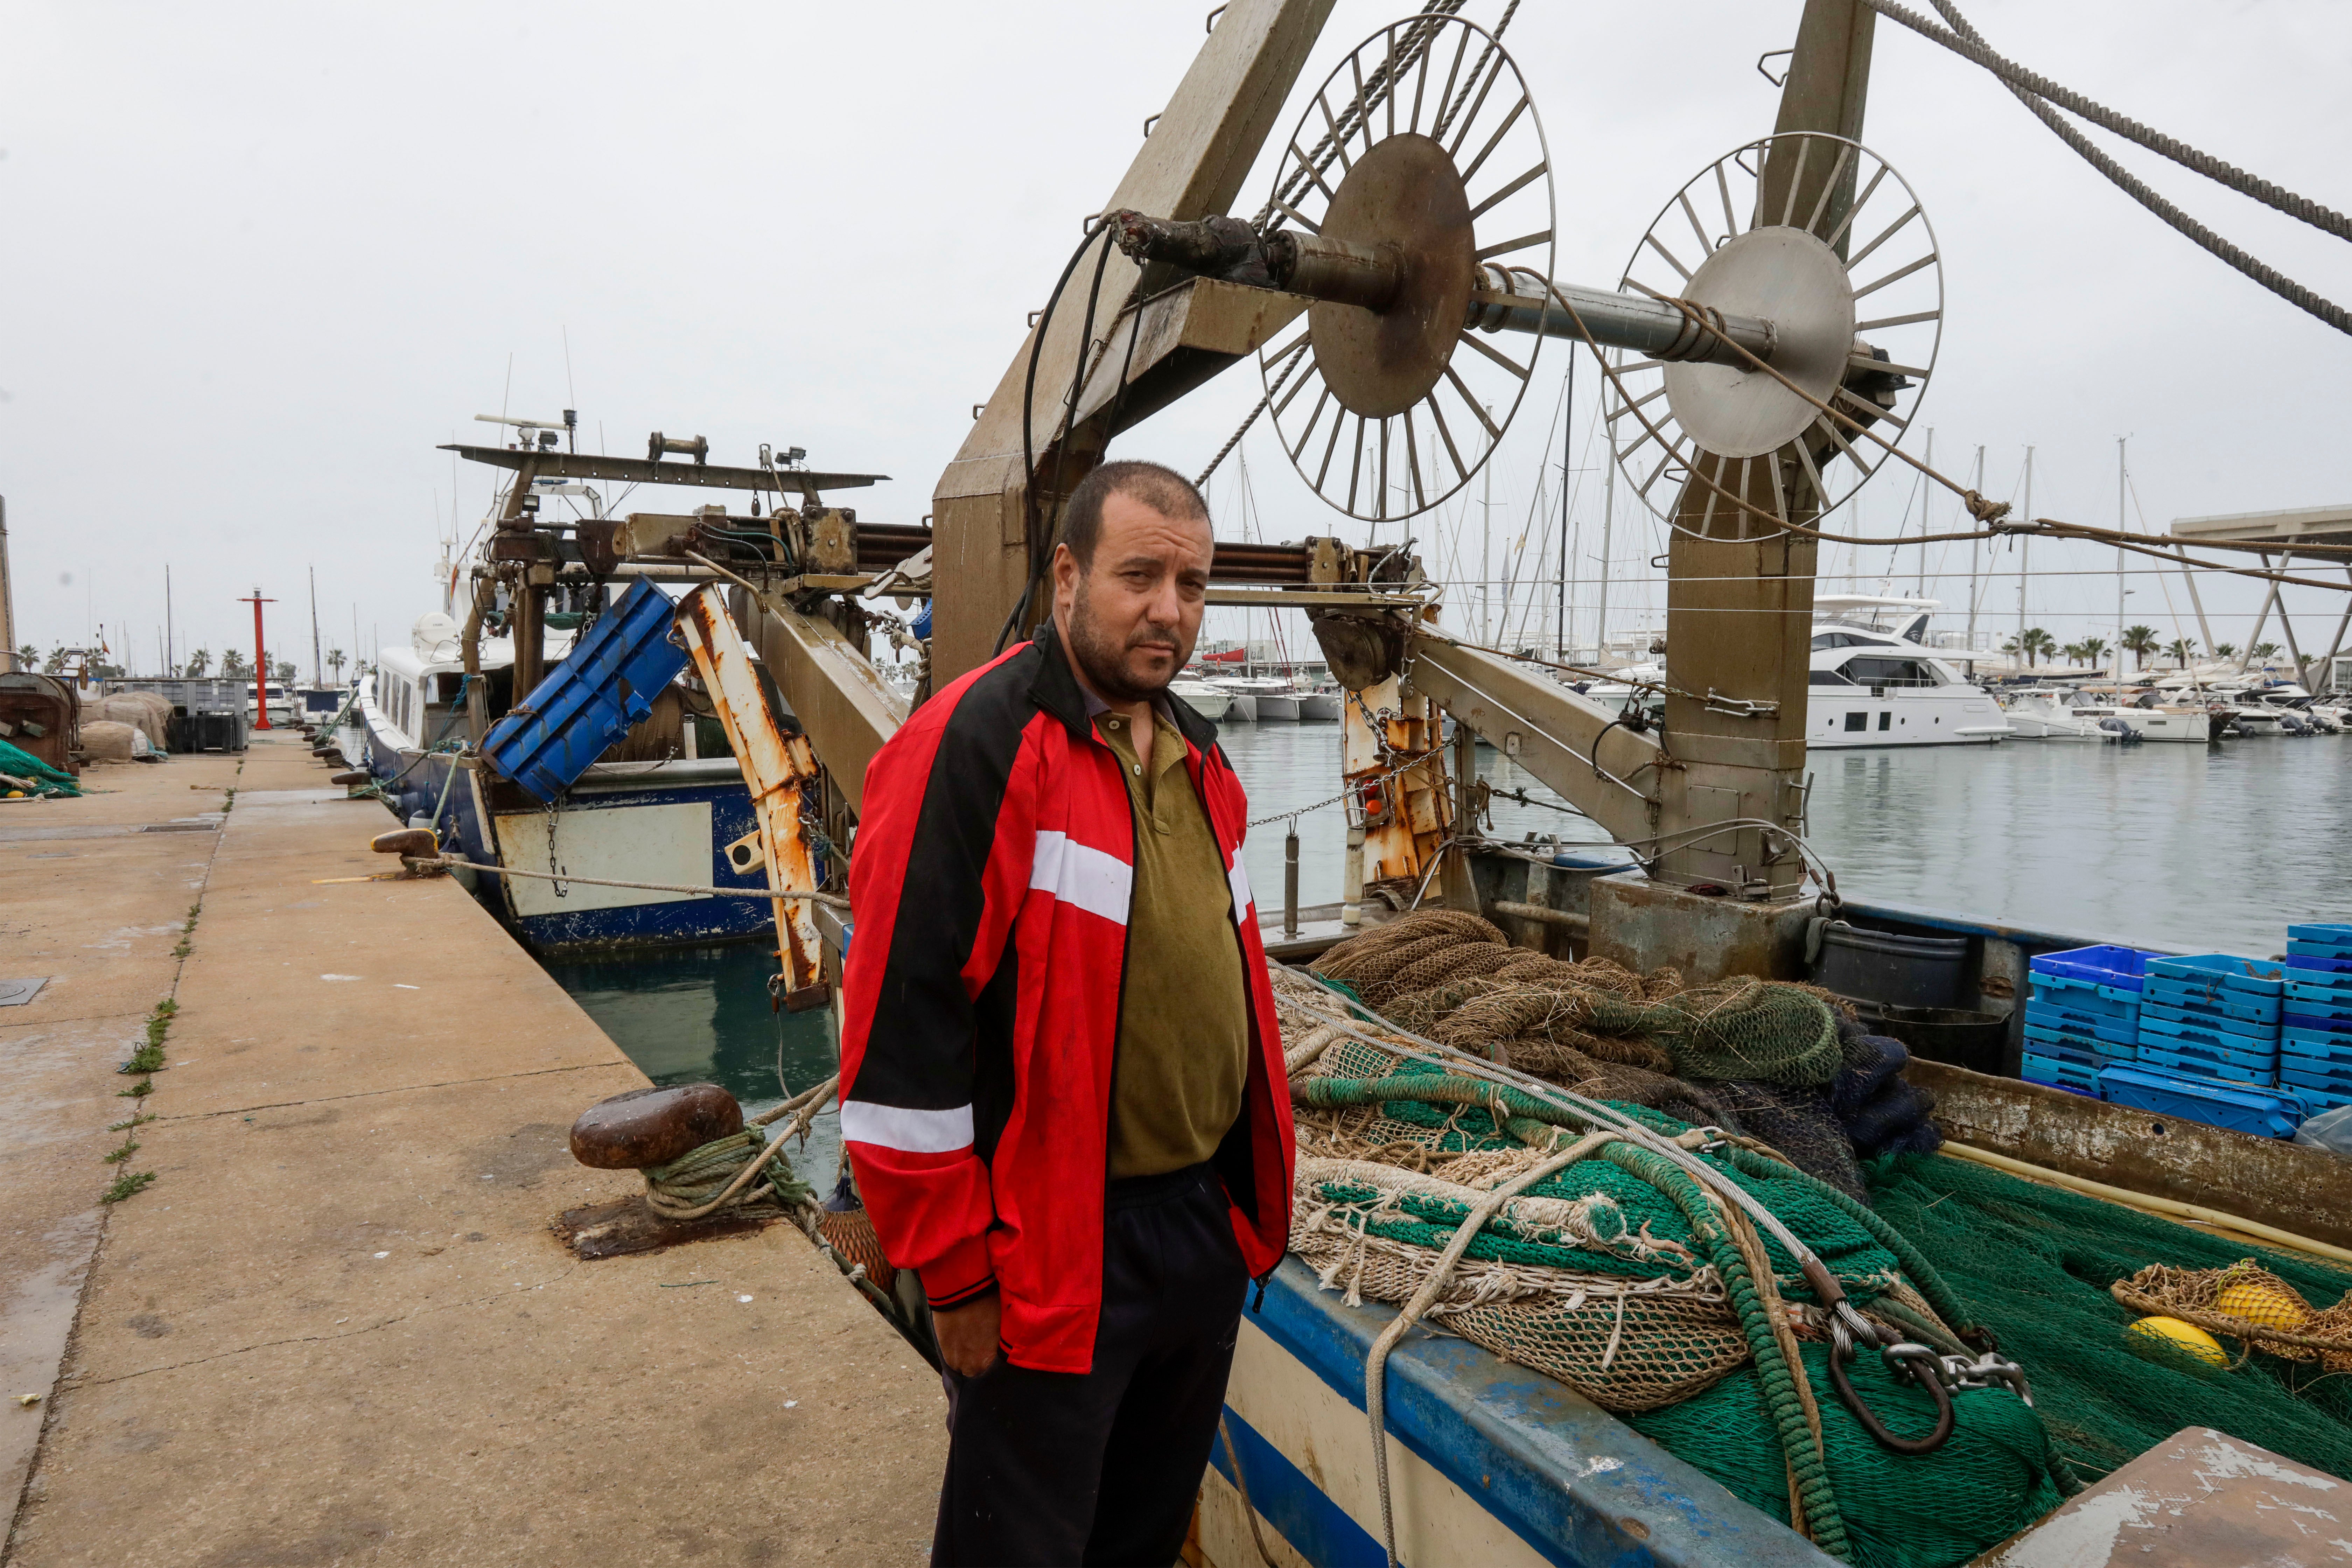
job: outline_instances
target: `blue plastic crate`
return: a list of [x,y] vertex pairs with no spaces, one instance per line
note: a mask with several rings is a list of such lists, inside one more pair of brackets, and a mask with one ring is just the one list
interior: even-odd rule
[[2028,1026],[2024,1049],[2040,1056],[2091,1067],[2101,1065],[2107,1058],[2106,1053],[2121,1048],[2079,1037],[2053,1033],[2037,1026]]
[[2281,1032],[2280,1054],[2300,1056],[2321,1060],[2331,1060],[2342,1058],[2352,1058],[2352,1037],[2331,1031],[2316,1031],[2302,1029],[2290,1029]]
[[2037,1000],[2029,1002],[2025,1013],[2026,1025],[2058,1033],[2076,1035],[2126,1047],[2137,1042],[2137,1020],[2082,1015]]
[[2241,1081],[2268,1086],[2275,1084],[2278,1075],[2277,1058],[2266,1058],[2250,1061],[2196,1047],[2182,1051],[2143,1043],[2132,1065],[2158,1068],[2198,1078]]
[[2278,1077],[2282,1082],[2300,1088],[2308,1087],[2352,1095],[2352,1061],[2329,1061],[2300,1057],[2282,1056]]
[[2137,1042],[2128,1045],[2071,1031],[2053,1029],[2030,1022],[2024,1027],[2025,1047],[2043,1055],[2102,1064],[2108,1061],[2132,1059],[2137,1053]]
[[2101,1097],[2116,1104],[2267,1137],[2290,1138],[2305,1118],[2305,1103],[2298,1094],[2273,1089],[2181,1078],[2137,1067],[2109,1067],[2099,1073]]
[[2261,1022],[2190,1010],[2170,1005],[2150,1002],[2143,1007],[2139,1025],[2143,1035],[2152,1027],[2158,1033],[2215,1037],[2217,1043],[2242,1049],[2274,1047],[2281,1027],[2277,1019]]
[[2142,1047],[2152,1043],[2169,1049],[2198,1047],[2213,1051],[2263,1058],[2276,1057],[2282,1037],[2274,1030],[2253,1036],[2223,1026],[2234,1021],[2181,1017],[2158,1014],[2152,1010],[2143,1016],[2137,1041]]
[[2352,1003],[2352,973],[2320,972],[2290,967],[2285,984],[2284,1007],[2294,1008],[2299,1002],[2318,1004],[2325,1007]]
[[514,710],[491,726],[482,752],[495,770],[541,801],[552,801],[651,710],[652,700],[685,668],[688,655],[670,638],[676,606],[650,582],[640,578]]
[[2290,975],[2299,971],[2315,974],[2324,973],[2352,977],[2352,960],[2321,956],[2295,951],[2292,942],[2284,962]]
[[2161,1005],[2196,1015],[2231,1018],[2274,1026],[2282,1012],[2282,999],[2277,996],[2260,996],[2210,981],[2186,982],[2165,976],[2150,975],[2146,983],[2144,1005]]
[[2286,950],[2291,954],[2299,953],[2313,956],[2342,960],[2352,959],[2352,941],[2342,935],[2322,939],[2298,938],[2291,933],[2295,930],[2313,930],[2321,928],[2292,928]]
[[2252,960],[2236,955],[2216,953],[2155,958],[2148,961],[2147,974],[2194,983],[2218,983],[2233,989],[2259,996],[2276,998],[2283,994],[2284,975],[2281,964]]
[[2032,988],[2030,998],[2063,1007],[2120,1017],[2135,1016],[2142,997],[2140,992],[2057,974],[2032,972],[2029,976]]
[[2029,1081],[2099,1098],[2101,1068],[2031,1054],[2022,1056],[2021,1076]]
[[2148,951],[2113,945],[2095,945],[2037,955],[2031,960],[2028,973],[2034,977],[2048,975],[2091,983],[2122,994],[2139,992],[2147,960],[2164,955]]
[[2289,1010],[2281,1016],[2280,1025],[2283,1033],[2289,1031],[2322,1035],[2352,1035],[2352,1002],[2331,1005],[2305,1002],[2301,1006],[2316,1010],[2307,1011]]
[[2292,1085],[2292,1090],[2305,1104],[2308,1115],[2317,1115],[2320,1111],[2352,1104],[2352,1086],[2326,1087],[2305,1084]]
[[2335,944],[2352,947],[2352,922],[2305,922],[2291,924],[2285,929],[2289,941],[2303,941]]

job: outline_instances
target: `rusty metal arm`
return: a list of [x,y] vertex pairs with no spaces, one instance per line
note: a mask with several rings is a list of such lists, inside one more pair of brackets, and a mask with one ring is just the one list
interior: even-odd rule
[[[808,736],[784,736],[757,679],[747,649],[715,586],[703,586],[686,597],[677,617],[695,665],[732,744],[752,801],[770,888],[804,894],[817,891],[813,851],[803,826],[803,803],[820,777]],[[784,1005],[796,1013],[824,1004],[818,932],[807,901],[779,899],[772,903]]]
[[873,757],[907,718],[908,707],[845,635],[827,620],[794,610],[790,605],[739,585],[730,597],[736,622],[761,658],[782,695],[798,717],[817,756],[853,810],[862,810],[863,778]]
[[1547,678],[1506,659],[1436,638],[1413,637],[1405,673],[1411,684],[1582,811],[1621,841],[1646,840],[1656,833],[1656,769],[1668,759],[1655,739],[1625,729],[1615,713]]

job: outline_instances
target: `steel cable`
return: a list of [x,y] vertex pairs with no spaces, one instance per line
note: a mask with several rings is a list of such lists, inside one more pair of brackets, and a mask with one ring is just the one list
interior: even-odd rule
[[[2115,184],[2168,226],[2253,281],[2339,331],[2352,333],[2352,313],[2289,279],[2199,222],[2130,173],[2062,118],[2046,100],[2003,75],[2004,85],[2058,137]],[[1948,0],[1931,0],[1964,41],[1981,47],[1981,37]],[[2325,208],[2304,203],[2332,224],[2271,200],[2270,204],[2346,238],[2345,219]],[[2228,179],[2221,182],[2251,195],[2257,194]],[[2296,203],[2305,200],[2282,192],[2278,195]]]
[[1862,0],[1863,4],[1983,68],[2013,89],[2047,100],[2210,179],[2340,238],[2352,240],[2352,218],[2256,176],[2108,109],[2011,61],[1985,47],[1974,31],[1942,0],[1936,0],[1938,9],[1964,32],[1949,31],[1893,0]]

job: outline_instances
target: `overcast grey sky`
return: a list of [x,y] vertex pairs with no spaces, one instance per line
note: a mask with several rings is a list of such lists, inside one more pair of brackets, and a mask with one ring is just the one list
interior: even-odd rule
[[[250,590],[277,596],[275,648],[309,659],[305,571],[315,566],[326,642],[394,640],[431,607],[436,530],[480,517],[488,471],[453,473],[437,443],[482,436],[474,413],[582,411],[587,441],[631,453],[652,428],[709,435],[717,461],[750,461],[760,440],[806,447],[816,465],[895,475],[858,501],[869,519],[913,522],[1090,212],[1103,202],[1202,38],[1203,0],[938,5],[111,4],[0,2],[0,219],[9,238],[0,352],[0,489],[7,497],[21,641],[78,643],[96,622],[127,628],[132,663],[152,667],[170,563],[181,648],[248,643]],[[1917,424],[1936,426],[1938,466],[1959,474],[1985,445],[1990,492],[2010,495],[2027,443],[2038,447],[2035,511],[2105,523],[2115,519],[2115,437],[2129,434],[2137,495],[2156,528],[2179,516],[2352,500],[2339,461],[2352,343],[2209,259],[2111,188],[1974,68],[1882,21],[1864,139],[1918,189],[1942,246],[1948,312],[1940,363]],[[1563,218],[1559,269],[1573,281],[1612,280],[1660,203],[1706,163],[1769,128],[1777,99],[1753,61],[1791,40],[1800,0],[1612,6],[1526,0],[1507,36],[1545,117]],[[2190,5],[2179,0],[1974,0],[1969,14],[1994,47],[2095,98],[2332,206],[2352,207],[2342,156],[2351,121],[2352,7],[2329,0]],[[2352,258],[2339,243],[2128,147],[2121,158],[2206,221],[2327,297],[2352,301]],[[1122,439],[1119,450],[1197,468],[1259,395],[1246,366]],[[2036,582],[2033,620],[2070,638],[2113,624],[2112,554],[2042,545],[2034,565],[2090,573]],[[1307,497],[1270,439],[1251,438],[1253,492],[1272,537],[1360,530]],[[1525,515],[1564,358],[1555,349],[1498,460],[1497,500]],[[1406,6],[1342,0],[1302,86]],[[1652,604],[1647,524],[1618,531],[1619,625]],[[1889,472],[1863,493],[1857,531],[1893,532],[1912,485]],[[2259,595],[2242,582],[2208,589],[2218,636],[2242,638]],[[2343,595],[2295,595],[2305,650],[2332,628]],[[1582,555],[1597,547],[1598,471],[1575,499]],[[2147,579],[2130,614],[2172,632],[2158,584]],[[1987,613],[2013,626],[2015,578],[1987,591]],[[1870,551],[1857,567],[1874,587],[1889,552]]]

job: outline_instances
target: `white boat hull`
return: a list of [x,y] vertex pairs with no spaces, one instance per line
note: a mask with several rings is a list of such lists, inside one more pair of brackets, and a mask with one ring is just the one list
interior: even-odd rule
[[2170,713],[2149,710],[2121,709],[2116,714],[2145,741],[2189,743],[2202,745],[2210,742],[2210,718],[2203,713]]
[[1280,721],[1297,721],[1300,717],[1300,698],[1289,694],[1260,693],[1255,697],[1258,721],[1263,722]]
[[1964,744],[1992,744],[2010,737],[2013,730],[1996,704],[1979,688],[1959,685],[1923,688],[1811,687],[1805,743],[1809,750],[1883,749]]
[[1339,694],[1331,692],[1306,694],[1299,699],[1300,719],[1305,721],[1339,721],[1342,716],[1342,700]]

